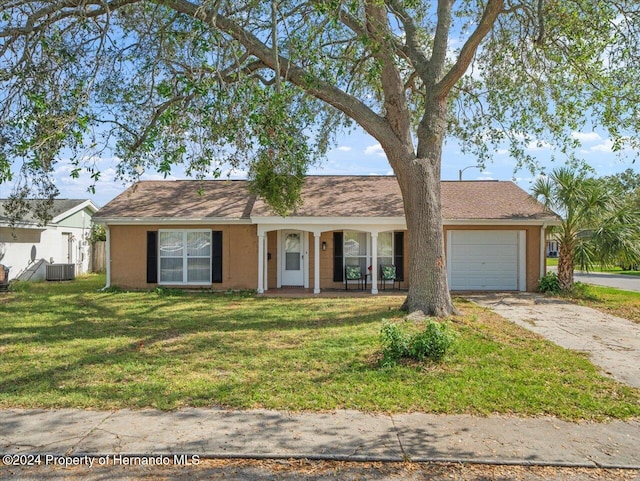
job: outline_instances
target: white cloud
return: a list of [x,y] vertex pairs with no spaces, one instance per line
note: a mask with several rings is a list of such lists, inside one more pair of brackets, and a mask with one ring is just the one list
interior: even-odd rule
[[605,141],[599,144],[592,146],[589,150],[593,152],[602,152],[609,153],[613,152],[613,141],[610,139],[606,139]]
[[572,137],[577,140],[581,142],[596,142],[602,140],[602,138],[598,133],[594,132],[579,132],[575,131],[577,132],[572,132]]
[[380,144],[376,144],[372,145],[366,147],[364,151],[365,155],[377,155],[383,157],[385,156],[384,152]]
[[549,149],[552,147],[550,144],[544,141],[540,140],[530,141],[526,148],[526,150],[533,151],[537,151]]
[[248,172],[249,171],[235,168],[229,168],[221,171],[220,179],[224,179],[228,178],[233,179],[246,179],[248,176]]
[[344,145],[345,146],[340,146],[335,149],[335,150],[344,152],[348,152],[352,150],[352,147]]
[[506,149],[499,149],[495,152],[499,155],[503,155],[508,154],[509,151]]

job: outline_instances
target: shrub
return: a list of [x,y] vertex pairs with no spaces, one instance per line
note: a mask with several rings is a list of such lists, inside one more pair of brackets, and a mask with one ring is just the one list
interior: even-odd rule
[[433,321],[429,321],[424,331],[420,332],[413,336],[410,348],[410,356],[419,360],[429,359],[435,361],[441,361],[455,341],[455,335],[449,328],[447,324],[437,322]]
[[393,361],[408,356],[409,354],[410,335],[402,331],[397,324],[384,321],[381,331],[381,336],[383,348],[383,363],[388,360]]
[[384,322],[381,332],[383,351],[382,365],[386,366],[393,365],[399,360],[403,358],[413,359],[421,361],[427,359],[438,362],[442,360],[455,342],[455,335],[447,324],[429,320],[424,329],[413,334],[402,328],[397,323]]
[[549,272],[540,279],[538,286],[538,291],[544,293],[557,294],[561,292],[559,280],[557,274],[553,272]]

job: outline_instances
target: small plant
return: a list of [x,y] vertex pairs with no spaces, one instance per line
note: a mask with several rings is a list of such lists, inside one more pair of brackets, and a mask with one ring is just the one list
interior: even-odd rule
[[106,230],[104,226],[94,224],[91,228],[89,235],[89,239],[90,243],[94,244],[100,241],[106,241]]
[[175,297],[182,296],[186,293],[184,290],[176,288],[170,288],[158,286],[154,290],[155,294],[161,297]]
[[410,336],[401,330],[398,324],[385,321],[381,330],[381,336],[383,347],[383,364],[390,364],[386,361],[391,361],[392,365],[398,359],[409,356]]
[[577,299],[584,300],[599,301],[598,297],[588,291],[590,290],[588,285],[581,282],[575,282],[572,287],[571,290],[566,293],[567,296]]
[[539,282],[538,287],[539,292],[553,294],[557,294],[561,292],[560,284],[559,279],[556,273],[552,272],[549,272],[541,278]]
[[427,359],[438,362],[442,360],[455,342],[456,337],[447,324],[429,320],[424,329],[413,334],[402,328],[397,323],[384,322],[381,332],[381,336],[383,347],[383,353],[382,366],[388,366],[393,365],[402,358],[414,359],[420,361]]
[[434,361],[438,361],[442,360],[455,341],[455,335],[446,324],[433,321],[429,321],[424,331],[420,332],[413,336],[410,348],[410,356],[419,360],[430,359]]

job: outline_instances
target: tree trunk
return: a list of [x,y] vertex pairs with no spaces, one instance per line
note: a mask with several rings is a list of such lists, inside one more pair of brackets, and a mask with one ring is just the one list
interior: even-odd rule
[[421,310],[427,315],[443,317],[456,313],[449,291],[444,246],[442,219],[440,177],[442,142],[433,142],[426,153],[427,157],[419,158],[407,152],[403,156],[395,152],[388,154],[397,176],[403,196],[405,215],[408,233],[408,246],[410,261],[408,272],[409,292],[401,309],[411,312]]
[[560,288],[563,292],[569,290],[573,287],[574,279],[573,277],[574,273],[574,265],[573,246],[568,246],[562,242],[559,247],[558,270],[558,277]]
[[406,136],[406,149],[385,148],[385,143],[381,143],[396,174],[403,197],[405,215],[408,233],[408,247],[410,262],[408,271],[409,291],[402,308],[410,312],[421,311],[427,315],[443,317],[456,313],[451,298],[448,285],[443,233],[440,183],[441,175],[442,146],[446,127],[446,99],[432,99],[425,107],[425,113],[417,132],[418,141],[417,156],[413,150],[411,135]]
[[411,312],[420,310],[429,315],[444,317],[456,312],[451,300],[448,284],[444,244],[440,195],[440,171],[424,159],[415,159],[411,164],[410,177],[404,180],[404,204],[408,233],[408,243],[410,259],[409,274],[409,292],[402,308]]

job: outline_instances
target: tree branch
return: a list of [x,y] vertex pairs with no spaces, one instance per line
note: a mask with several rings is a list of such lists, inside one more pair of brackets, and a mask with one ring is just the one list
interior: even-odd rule
[[388,40],[391,36],[387,21],[387,12],[385,7],[380,5],[375,1],[368,1],[365,6],[365,13],[367,20],[367,30],[370,36],[374,41],[374,55],[380,62],[382,66],[381,80],[384,97],[385,116],[388,120],[395,134],[404,145],[411,145],[411,126],[408,106],[406,99],[404,85],[395,61],[395,51],[390,46]]
[[[451,89],[466,72],[476,52],[479,45],[489,32],[498,16],[502,11],[504,4],[504,0],[489,0],[486,6],[481,19],[476,29],[464,44],[455,63],[442,79],[435,86],[433,94],[434,98],[444,98],[449,93]],[[445,2],[448,0],[439,0]]]
[[[95,18],[107,14],[112,11],[127,5],[138,3],[141,0],[115,0],[110,3],[103,1],[99,1],[89,2],[81,0],[69,0],[61,2],[49,4],[28,17],[24,27],[9,28],[0,32],[0,38],[23,36],[37,31],[52,24],[71,17]],[[102,7],[91,10],[83,8],[90,4],[96,5]],[[36,22],[44,18],[46,20],[36,26]],[[70,10],[64,11],[65,8],[70,8]]]
[[381,142],[398,149],[404,148],[385,119],[379,115],[361,101],[335,86],[318,78],[303,68],[293,63],[287,57],[279,56],[280,72],[276,71],[273,50],[266,45],[256,36],[229,18],[212,11],[207,10],[186,0],[171,0],[165,3],[178,11],[191,15],[212,26],[218,28],[229,35],[241,44],[253,55],[263,62],[265,66],[287,79],[310,94],[339,110],[349,117],[357,121],[368,133]]
[[404,46],[399,46],[402,51],[407,57],[424,83],[427,83],[428,69],[427,71],[428,60],[419,43],[417,33],[416,27],[411,17],[398,0],[387,0],[390,9],[400,20],[403,26],[406,38],[405,37],[406,48],[401,48]]

